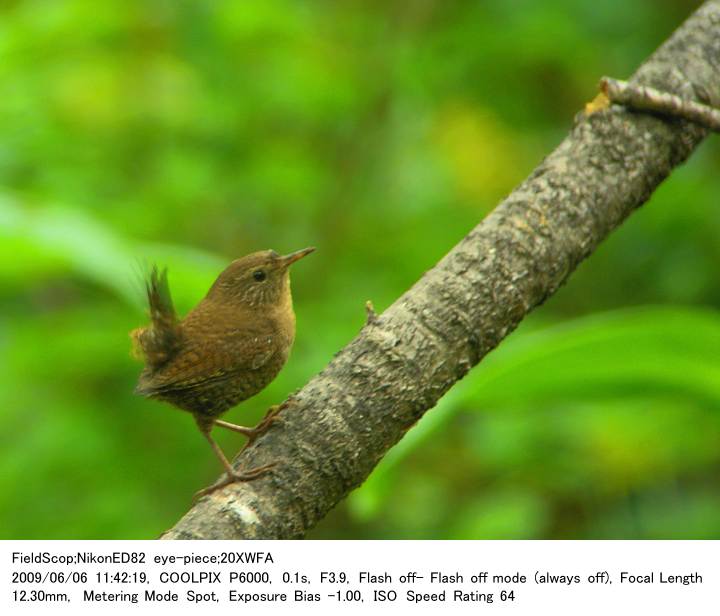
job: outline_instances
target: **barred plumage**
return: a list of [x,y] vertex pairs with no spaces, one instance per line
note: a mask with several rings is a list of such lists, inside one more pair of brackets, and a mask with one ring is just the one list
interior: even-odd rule
[[270,426],[274,415],[254,429],[218,421],[218,417],[234,405],[258,393],[273,380],[287,360],[295,335],[295,316],[293,311],[288,269],[291,264],[314,250],[310,248],[285,256],[269,251],[254,253],[235,261],[221,273],[204,298],[183,320],[178,320],[171,298],[166,271],[153,268],[146,286],[151,320],[150,325],[130,332],[136,351],[146,360],[135,393],[167,402],[194,415],[197,424],[226,468],[227,481],[252,479],[261,474],[258,469],[242,474],[235,472],[209,433],[215,424],[243,433],[253,439]]

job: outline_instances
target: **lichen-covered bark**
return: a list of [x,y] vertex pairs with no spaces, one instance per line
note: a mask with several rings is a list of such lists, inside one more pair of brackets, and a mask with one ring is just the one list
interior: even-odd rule
[[[198,502],[163,538],[170,539],[235,538],[300,538],[353,488],[361,484],[389,448],[459,379],[518,325],[524,315],[548,298],[613,229],[644,201],[675,166],[683,162],[706,134],[705,130],[682,121],[661,119],[615,107],[579,119],[571,133],[503,203],[376,320],[372,320],[334,359],[297,394],[282,413],[283,423],[265,434],[235,462],[245,469],[278,460],[275,472],[255,482],[231,485]],[[707,1],[633,76],[632,81],[717,106],[720,102],[720,0]]]

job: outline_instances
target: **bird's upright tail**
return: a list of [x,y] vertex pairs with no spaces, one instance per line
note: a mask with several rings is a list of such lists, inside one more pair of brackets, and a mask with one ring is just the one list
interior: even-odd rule
[[137,357],[145,360],[147,369],[153,371],[163,365],[175,355],[180,347],[181,335],[177,317],[171,298],[167,277],[167,268],[160,271],[154,265],[146,282],[146,286],[151,322],[148,326],[135,329],[130,332],[133,345],[133,354]]

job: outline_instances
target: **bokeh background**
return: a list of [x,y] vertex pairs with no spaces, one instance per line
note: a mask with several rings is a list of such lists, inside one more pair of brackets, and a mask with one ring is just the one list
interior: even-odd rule
[[[0,15],[0,538],[152,538],[173,524],[187,508],[193,492],[216,478],[220,467],[188,415],[132,394],[141,366],[130,357],[127,331],[146,322],[140,277],[149,262],[168,266],[176,305],[183,314],[199,300],[228,260],[265,247],[288,251],[315,244],[319,251],[293,270],[299,336],[288,366],[268,389],[226,416],[249,425],[320,369],[362,328],[366,299],[382,311],[482,219],[566,134],[578,109],[594,96],[600,75],[625,78],[700,2],[676,0],[416,0],[296,1],[27,0],[2,2]],[[720,141],[712,137],[559,291],[429,413],[383,461],[369,480],[309,534],[314,538],[720,538]],[[217,431],[217,438],[229,453],[241,446],[241,436]]]

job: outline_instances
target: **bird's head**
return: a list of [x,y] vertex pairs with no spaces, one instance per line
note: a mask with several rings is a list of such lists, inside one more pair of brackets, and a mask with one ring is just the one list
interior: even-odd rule
[[208,292],[207,299],[253,307],[277,305],[290,293],[289,276],[289,266],[314,251],[315,247],[310,247],[283,256],[272,250],[261,251],[250,254],[234,261],[220,274]]

